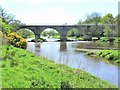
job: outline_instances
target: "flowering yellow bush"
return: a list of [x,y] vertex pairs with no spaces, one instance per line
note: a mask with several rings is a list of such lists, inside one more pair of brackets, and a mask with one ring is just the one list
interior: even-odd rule
[[14,32],[9,34],[8,35],[8,39],[10,43],[11,44],[16,47],[26,49],[27,47],[27,41],[25,39],[18,35]]

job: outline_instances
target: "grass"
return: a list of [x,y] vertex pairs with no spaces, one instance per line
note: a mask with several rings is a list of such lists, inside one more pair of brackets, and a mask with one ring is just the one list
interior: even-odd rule
[[1,68],[2,72],[2,88],[116,88],[116,87],[90,74],[82,70],[74,69],[71,68],[67,66],[60,64],[56,64],[55,62],[47,60],[47,59],[37,56],[30,52],[29,51],[13,47],[14,46],[3,46],[2,49],[2,61],[0,61]]
[[102,58],[106,60],[113,61],[116,63],[120,63],[119,51],[117,50],[102,50],[96,53],[90,51],[86,52],[86,55],[91,56],[96,56]]
[[59,39],[60,39],[60,35],[56,35],[52,36],[52,38]]

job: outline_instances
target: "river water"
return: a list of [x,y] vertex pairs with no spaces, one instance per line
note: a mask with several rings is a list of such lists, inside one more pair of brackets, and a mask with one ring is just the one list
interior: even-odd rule
[[75,51],[77,45],[81,43],[82,42],[48,42],[38,43],[30,42],[28,43],[28,47],[27,49],[32,52],[38,55],[48,59],[51,60],[55,61],[57,63],[64,64],[69,66],[73,68],[78,68],[86,71],[92,74],[93,75],[98,77],[106,81],[107,81],[116,86],[118,86],[118,69],[119,67],[115,65],[109,64],[111,63],[106,63],[105,61],[93,58],[87,58],[89,57],[85,56],[85,53],[83,52],[79,52]]

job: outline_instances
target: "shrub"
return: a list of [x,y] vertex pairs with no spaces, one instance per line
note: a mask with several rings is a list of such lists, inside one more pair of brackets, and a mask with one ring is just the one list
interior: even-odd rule
[[8,41],[6,34],[3,34],[0,30],[0,45],[8,45],[9,44]]
[[120,62],[119,58],[120,60],[120,58],[118,54],[118,50],[103,50],[101,51],[96,53],[98,56],[103,58],[107,60],[112,60],[118,63],[119,62]]
[[107,42],[108,41],[108,37],[101,37],[100,40],[102,42]]
[[37,41],[34,39],[33,39],[29,42],[45,42],[46,40],[42,38],[38,38]]
[[115,56],[113,54],[109,54],[105,56],[105,59],[110,60],[114,60],[115,58]]
[[8,39],[11,45],[12,45],[19,48],[26,49],[27,47],[27,41],[23,38],[15,33],[11,33],[9,34],[8,35]]
[[120,38],[115,38],[114,43],[119,43],[120,42]]
[[90,56],[95,54],[92,52],[86,52],[86,55]]

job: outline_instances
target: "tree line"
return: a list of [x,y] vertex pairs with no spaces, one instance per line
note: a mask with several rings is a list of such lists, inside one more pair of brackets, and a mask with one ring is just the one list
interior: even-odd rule
[[[79,25],[82,24],[94,24],[97,26],[95,27],[91,27],[91,36],[94,37],[98,37],[98,38],[106,36],[104,37],[117,37],[118,35],[118,28],[116,27],[114,27],[114,24],[117,24],[117,20],[118,16],[114,17],[113,16],[111,13],[109,13],[103,16],[101,16],[101,14],[97,12],[92,12],[94,13],[89,14],[84,21],[80,20],[79,21],[77,24]],[[33,35],[33,33],[26,29],[20,29],[19,31],[19,26],[23,24],[20,20],[16,20],[14,19],[15,17],[14,15],[7,13],[1,6],[0,9],[0,31],[1,31],[6,34],[12,32],[18,32],[16,33],[25,38],[27,38],[27,36],[29,36]],[[83,35],[80,30],[73,28],[75,29],[70,30],[67,35],[70,37],[75,37],[73,36],[79,37],[83,36]],[[108,26],[106,26],[101,32],[98,28],[99,23],[100,24],[109,24],[113,25],[113,28],[112,29]],[[58,33],[51,31],[50,32],[46,32],[42,33],[44,35],[42,36],[47,36],[48,34],[51,35],[58,35]]]
[[20,21],[21,20],[16,20],[14,15],[7,13],[0,5],[0,32],[1,30],[3,34],[7,34],[13,32],[15,32],[19,35],[25,38],[27,38],[27,36],[33,35],[33,33],[26,29],[19,29],[21,24],[22,25],[25,24]]
[[[105,37],[103,36],[108,37],[117,37],[118,35],[118,28],[113,26],[116,24],[117,24],[118,16],[114,17],[113,16],[111,13],[109,13],[103,16],[101,16],[101,14],[97,12],[94,12],[88,15],[87,16],[85,20],[84,21],[80,20],[79,21],[77,24],[79,25],[82,24],[95,24],[96,26],[97,27],[92,27],[90,28],[91,32],[91,36],[94,37],[98,37],[99,40],[100,38],[101,37]],[[69,33],[68,35],[72,37],[74,36],[78,37],[83,36],[81,32],[79,31],[81,30],[76,29],[72,29]],[[106,27],[101,31],[99,30],[98,25],[102,25],[103,23],[104,25],[105,23],[106,25]],[[109,25],[107,25],[108,24],[111,24],[112,26],[112,28],[109,27]]]

